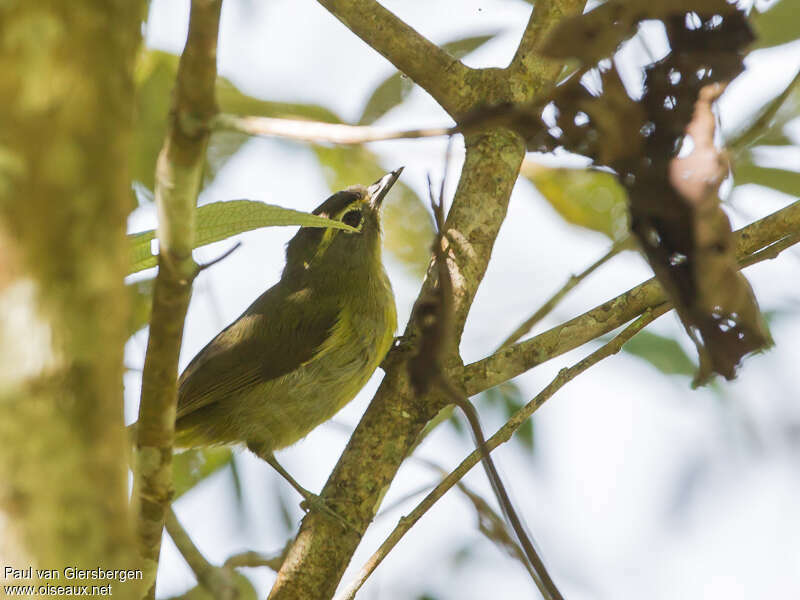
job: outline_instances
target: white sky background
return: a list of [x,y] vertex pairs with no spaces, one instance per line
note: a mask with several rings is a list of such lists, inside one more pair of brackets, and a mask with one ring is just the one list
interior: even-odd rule
[[[535,415],[535,455],[513,443],[496,451],[498,465],[563,594],[570,599],[787,599],[800,597],[800,342],[798,249],[746,270],[765,311],[793,306],[794,313],[772,323],[776,347],[766,355],[746,359],[737,382],[719,384],[723,393],[690,390],[686,378],[666,378],[642,360],[621,353],[567,385]],[[221,28],[218,71],[245,92],[265,99],[317,103],[348,119],[357,119],[370,92],[395,69],[314,2],[225,0]],[[565,224],[526,181],[519,182],[464,336],[461,353],[467,362],[483,357],[566,280],[608,250],[608,239]],[[438,599],[461,599],[537,597],[527,573],[477,532],[476,516],[463,496],[452,491],[412,530],[377,571],[359,596],[368,599],[416,598],[426,592]],[[294,492],[258,460],[244,452],[236,459],[243,475],[244,518],[238,517],[228,470],[219,473],[176,502],[177,513],[204,554],[217,565],[233,553],[248,549],[270,552],[280,549],[289,535],[279,516],[279,496],[291,507],[294,529],[301,515]],[[280,276],[284,244],[296,230],[272,228],[241,235],[244,247],[199,277],[187,320],[181,366]],[[200,201],[252,198],[310,211],[329,194],[312,151],[270,140],[251,140],[227,165]],[[436,43],[499,30],[502,34],[465,59],[471,67],[506,66],[531,11],[528,3],[513,0],[391,1],[383,4]],[[750,56],[747,73],[733,84],[721,102],[723,126],[727,131],[743,124],[762,101],[779,92],[800,65],[800,46],[796,44]],[[643,259],[630,252],[613,260],[571,294],[537,331],[574,316],[652,276]],[[277,457],[310,490],[320,489],[345,444],[347,431],[327,423]],[[403,181],[425,197],[425,173],[441,178],[444,141],[428,140],[372,144],[387,170],[404,165]],[[153,0],[145,37],[149,46],[179,53],[185,41],[189,1]],[[433,100],[417,87],[411,98],[377,124],[408,129],[451,122]],[[750,186],[736,191],[729,214],[736,228],[790,203],[791,197]],[[444,425],[417,452],[450,469],[471,449],[469,441]],[[166,536],[157,592],[162,597],[180,593],[195,583],[191,573]],[[378,519],[366,535],[343,581],[347,581],[420,496]],[[517,379],[526,397],[533,397],[557,371],[590,352],[583,347]],[[420,284],[388,258],[386,265],[396,291],[401,332]],[[411,459],[402,468],[383,506],[437,479]],[[334,419],[351,430],[383,375],[379,370],[365,390]],[[651,326],[653,331],[674,336],[695,356],[675,317],[670,313]],[[125,379],[129,421],[135,418],[140,374],[132,370]],[[127,363],[142,366],[147,333],[141,332],[128,344]],[[131,231],[154,227],[154,210],[143,208],[130,217]],[[263,598],[274,576],[264,568],[247,570]],[[212,259],[234,243],[230,239],[197,251],[198,261]],[[476,469],[465,481],[495,503],[481,471]],[[454,191],[464,147],[456,142],[448,189]],[[777,157],[775,164],[800,170],[797,152]],[[491,410],[482,417],[488,435],[502,422]],[[452,560],[457,550],[468,550],[470,556],[458,564]]]

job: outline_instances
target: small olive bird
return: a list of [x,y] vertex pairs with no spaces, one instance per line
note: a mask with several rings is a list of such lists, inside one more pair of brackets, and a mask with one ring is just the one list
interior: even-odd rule
[[175,432],[177,448],[242,443],[280,472],[309,502],[315,498],[281,468],[272,452],[292,444],[338,412],[365,384],[391,347],[396,326],[396,310],[393,292],[381,260],[380,208],[383,200],[400,175],[402,168],[387,174],[369,187],[353,186],[328,197],[313,213],[355,227],[358,231],[328,228],[301,228],[286,246],[286,264],[279,282],[256,299],[242,315],[221,332],[198,353],[180,376]]

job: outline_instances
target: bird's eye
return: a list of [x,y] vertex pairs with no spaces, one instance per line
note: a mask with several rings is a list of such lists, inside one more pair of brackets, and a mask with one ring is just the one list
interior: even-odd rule
[[342,217],[342,222],[354,228],[359,226],[361,222],[362,218],[362,212],[358,209],[347,211],[347,213]]

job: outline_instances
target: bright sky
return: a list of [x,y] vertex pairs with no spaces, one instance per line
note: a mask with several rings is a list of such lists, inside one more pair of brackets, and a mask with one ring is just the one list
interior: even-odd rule
[[[497,451],[496,460],[565,597],[571,600],[800,598],[800,470],[800,341],[798,274],[800,255],[796,249],[746,271],[764,310],[784,310],[771,326],[776,348],[746,361],[736,382],[693,392],[685,378],[666,377],[641,360],[622,353],[586,373],[558,393],[535,415],[535,454],[514,443]],[[372,89],[394,70],[315,2],[225,0],[219,51],[219,71],[246,92],[267,99],[319,103],[347,118],[357,118]],[[508,215],[465,333],[461,354],[467,362],[483,357],[567,279],[607,251],[607,239],[565,224],[526,181],[514,190]],[[426,592],[439,600],[536,597],[527,573],[477,532],[476,515],[464,497],[452,491],[420,522],[377,571],[359,597],[370,599],[416,598]],[[247,549],[271,552],[282,547],[289,534],[279,515],[281,501],[291,509],[291,529],[299,523],[298,497],[263,464],[244,452],[238,459],[245,498],[241,513],[237,510],[229,472],[220,473],[177,502],[176,510],[196,543],[210,560],[219,564],[232,553]],[[243,248],[199,278],[188,316],[181,365],[278,278],[283,262],[283,247],[294,229],[268,229],[242,235]],[[329,194],[312,152],[272,140],[253,140],[228,163],[201,201],[252,198],[310,211]],[[506,66],[527,20],[531,5],[520,0],[392,1],[383,4],[437,43],[493,31],[500,35],[466,59],[469,66]],[[720,104],[724,130],[743,125],[762,102],[779,93],[800,65],[800,43],[750,55],[747,72],[731,86]],[[379,370],[365,390],[334,419],[277,457],[310,490],[320,489],[383,374]],[[629,251],[604,267],[563,302],[538,331],[582,312],[651,276],[644,260]],[[403,180],[423,196],[426,172],[441,178],[444,141],[430,140],[372,144],[387,169],[405,165]],[[179,52],[188,24],[188,1],[153,0],[145,37],[149,46]],[[735,191],[729,215],[737,228],[791,202],[791,197],[750,186]],[[450,122],[430,97],[418,88],[407,102],[378,123],[403,129]],[[451,469],[470,449],[470,441],[444,425],[422,444],[418,454]],[[192,575],[170,542],[166,540],[157,591],[160,597],[181,593],[194,583]],[[366,536],[343,581],[347,581],[420,496],[379,518]],[[403,466],[384,503],[384,507],[436,480],[436,474],[410,460]],[[525,397],[533,397],[557,371],[590,352],[584,347],[517,379]],[[397,297],[402,330],[419,285],[395,262],[386,261]],[[677,320],[670,313],[651,326],[653,331],[674,337],[694,356]],[[140,374],[132,370],[125,379],[129,420],[135,419]],[[141,332],[127,345],[127,365],[141,367],[147,335]],[[154,211],[140,208],[130,219],[131,231],[154,227]],[[800,171],[797,147],[764,159]],[[267,569],[247,570],[263,598],[274,576]],[[465,481],[494,503],[482,472],[476,470]],[[198,260],[208,260],[231,246],[231,239],[198,251]],[[447,187],[452,195],[463,150],[458,141]],[[498,411],[482,411],[487,434],[502,423]]]

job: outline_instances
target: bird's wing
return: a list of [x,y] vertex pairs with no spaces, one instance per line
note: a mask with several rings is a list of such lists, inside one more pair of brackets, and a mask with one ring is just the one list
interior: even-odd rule
[[308,288],[286,294],[276,286],[264,293],[233,323],[219,334],[197,354],[181,375],[179,382],[177,417],[181,418],[203,407],[226,398],[234,398],[260,384],[290,372],[317,355],[339,317],[339,308],[336,303],[324,302],[325,308],[321,307],[315,294]]

